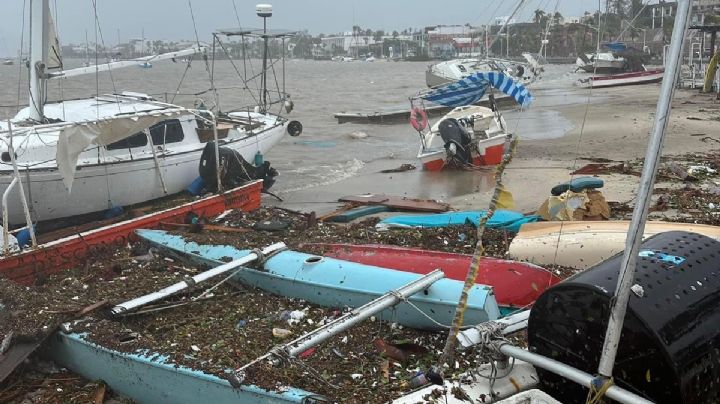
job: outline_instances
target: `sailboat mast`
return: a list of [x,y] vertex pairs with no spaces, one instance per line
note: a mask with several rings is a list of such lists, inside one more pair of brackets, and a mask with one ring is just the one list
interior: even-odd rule
[[263,19],[263,40],[264,44],[263,49],[263,60],[261,76],[261,103],[262,113],[267,113],[267,67],[268,49],[267,18],[272,17],[272,5],[268,4],[257,4],[256,9],[256,14]]
[[604,344],[598,370],[600,377],[611,378],[632,285],[634,283],[637,260],[651,201],[651,197],[664,141],[676,82],[681,65],[685,31],[689,23],[691,0],[678,0],[676,18],[671,40],[668,63],[665,71],[655,116],[655,120],[649,146],[645,158],[637,199],[630,226],[614,300],[605,337]]
[[29,115],[30,119],[40,122],[44,119],[43,108],[43,91],[45,80],[45,72],[48,56],[48,47],[49,7],[49,0],[31,0],[30,11],[31,26],[30,31],[29,88]]

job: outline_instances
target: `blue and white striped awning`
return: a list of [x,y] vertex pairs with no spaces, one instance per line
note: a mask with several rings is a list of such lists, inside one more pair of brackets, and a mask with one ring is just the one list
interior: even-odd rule
[[528,107],[534,99],[525,86],[515,81],[511,78],[500,72],[477,72],[456,82],[451,83],[431,91],[421,96],[421,98],[433,103],[451,107],[456,107],[475,104],[484,96],[489,86],[491,85],[506,94],[512,97],[523,107]]

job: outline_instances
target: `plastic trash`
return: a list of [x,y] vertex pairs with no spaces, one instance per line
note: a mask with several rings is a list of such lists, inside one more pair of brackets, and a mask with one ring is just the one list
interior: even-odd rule
[[290,336],[293,333],[289,330],[280,328],[273,328],[272,331],[272,335],[277,338],[284,339]]
[[418,372],[414,377],[410,379],[410,386],[413,388],[417,388],[427,384],[430,382],[423,372]]
[[202,194],[202,193],[205,188],[205,183],[202,177],[197,177],[186,189],[190,194],[194,196],[198,196]]

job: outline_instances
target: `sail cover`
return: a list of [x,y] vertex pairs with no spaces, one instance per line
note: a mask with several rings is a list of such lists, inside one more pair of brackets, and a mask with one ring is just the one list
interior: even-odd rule
[[56,160],[58,168],[69,193],[71,190],[78,158],[81,152],[93,144],[104,146],[123,139],[143,131],[153,125],[167,119],[188,112],[183,108],[175,108],[144,113],[138,113],[126,116],[103,119],[90,122],[76,123],[60,128],[56,154]]
[[420,97],[426,100],[438,104],[450,107],[456,107],[475,104],[484,96],[489,86],[491,86],[514,98],[517,103],[524,107],[528,107],[534,99],[525,86],[515,81],[505,74],[498,72],[477,72],[458,81],[443,86],[433,90]]

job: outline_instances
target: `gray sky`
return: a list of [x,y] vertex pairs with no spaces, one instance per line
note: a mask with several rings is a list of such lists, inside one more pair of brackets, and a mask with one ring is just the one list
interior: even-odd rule
[[[274,5],[274,14],[269,23],[270,27],[293,29],[307,29],[312,33],[332,33],[350,30],[354,24],[365,28],[391,30],[440,24],[485,24],[494,16],[509,15],[517,0],[346,0],[273,0],[268,2]],[[119,28],[122,43],[133,37],[140,37],[143,29],[148,40],[195,39],[187,0],[97,0],[100,25],[107,45],[117,44]],[[62,43],[84,43],[86,29],[91,43],[94,37],[92,0],[50,0],[51,9],[57,7],[58,15],[56,20]],[[207,41],[212,29],[238,26],[231,0],[191,0],[200,39]],[[0,29],[0,55],[14,54],[19,46],[21,29],[23,0],[0,0],[0,16],[4,17]],[[597,8],[597,0],[560,0],[559,11],[566,16],[576,16]],[[235,0],[240,20],[244,26],[261,26],[261,21],[255,14],[255,5],[261,1]],[[526,0],[518,21],[529,20],[534,9],[553,10],[557,0]]]

